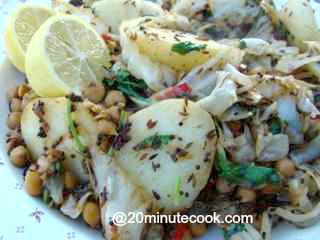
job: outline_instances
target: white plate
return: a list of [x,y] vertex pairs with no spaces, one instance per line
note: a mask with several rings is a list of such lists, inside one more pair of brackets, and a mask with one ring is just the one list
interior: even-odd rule
[[[6,119],[8,112],[8,103],[6,97],[6,92],[9,87],[20,83],[24,80],[24,76],[18,73],[14,67],[6,59],[0,68],[0,167],[0,240],[96,240],[101,240],[103,239],[100,233],[92,230],[85,226],[85,225],[62,216],[58,211],[49,208],[39,200],[28,196],[23,189],[22,171],[15,168],[10,164],[5,148],[5,135],[8,131],[6,124]],[[320,228],[320,224],[307,229],[296,229],[287,224],[283,224],[274,230],[273,240],[314,240],[319,239]],[[2,29],[5,16],[16,7],[19,1],[0,0],[0,21]],[[212,229],[202,240],[221,240],[220,230]],[[44,4],[48,0],[34,0],[33,2]],[[1,38],[0,52],[3,53],[3,44]]]

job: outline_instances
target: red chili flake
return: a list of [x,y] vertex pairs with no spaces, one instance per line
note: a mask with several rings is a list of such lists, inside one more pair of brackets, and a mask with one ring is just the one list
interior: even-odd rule
[[185,94],[191,94],[191,88],[187,83],[184,83],[180,84],[176,86],[173,87],[173,92],[174,92],[176,96],[183,96]]
[[112,37],[109,35],[105,33],[101,35],[103,39],[106,43],[112,40]]
[[188,225],[186,224],[180,223],[176,225],[173,235],[172,240],[180,240],[184,239],[184,236],[189,229],[188,230]]

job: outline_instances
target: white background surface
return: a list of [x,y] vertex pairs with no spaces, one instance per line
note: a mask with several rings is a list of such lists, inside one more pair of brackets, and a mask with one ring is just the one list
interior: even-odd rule
[[[22,172],[12,167],[8,160],[7,155],[4,149],[6,128],[6,117],[8,110],[7,105],[8,105],[5,94],[7,88],[22,80],[23,76],[19,74],[6,60],[4,61],[5,55],[3,40],[3,27],[8,14],[14,10],[18,4],[26,1],[24,0],[0,0],[0,30],[1,34],[0,41],[0,62],[4,62],[0,70],[0,168],[0,240],[98,240],[102,240],[101,234],[93,231],[83,225],[70,220],[60,214],[56,211],[50,209],[39,200],[29,197],[23,190],[23,185]],[[320,223],[319,225],[308,229],[299,230],[283,225],[275,230],[273,237],[274,240],[316,240],[320,239]],[[222,239],[217,237],[218,232],[216,229],[211,231],[212,235],[210,234],[205,237],[206,240],[217,240]],[[30,2],[35,2],[48,5],[49,0],[31,0]]]

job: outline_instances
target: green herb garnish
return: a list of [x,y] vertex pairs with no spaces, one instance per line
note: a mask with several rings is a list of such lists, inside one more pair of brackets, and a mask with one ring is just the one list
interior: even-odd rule
[[107,153],[108,156],[112,157],[113,153],[113,149],[112,145],[111,145],[108,150]]
[[145,139],[135,146],[134,149],[138,151],[141,150],[148,148],[157,149],[164,145],[170,144],[168,143],[175,138],[174,135],[160,135],[156,134],[154,135],[149,137]]
[[46,188],[44,188],[42,195],[42,199],[45,204],[49,204],[49,190]]
[[64,170],[63,165],[60,161],[58,161],[54,163],[54,172],[59,175],[62,173],[63,173]]
[[86,149],[86,148],[82,142],[81,141],[77,130],[73,119],[72,118],[72,103],[70,99],[67,99],[67,113],[68,127],[70,131],[72,137],[77,148],[77,149],[80,153],[84,153]]
[[119,130],[121,131],[125,126],[127,122],[128,114],[127,112],[122,110],[120,114],[119,123]]
[[320,102],[320,94],[316,93],[318,94],[315,94],[314,99],[315,104],[319,104]]
[[143,96],[143,94],[148,87],[146,83],[141,79],[137,79],[132,76],[129,71],[123,69],[119,69],[116,73],[116,79],[114,80],[110,80],[106,79],[102,82],[107,86],[120,91],[126,96],[135,98],[150,103],[152,102],[152,100]]
[[247,48],[247,45],[245,41],[241,40],[240,39],[239,47],[240,49],[244,49]]
[[262,186],[266,184],[279,185],[281,181],[280,177],[274,169],[266,167],[258,166],[253,165],[255,164],[243,164],[233,163],[227,160],[225,151],[222,146],[218,146],[217,157],[217,168],[219,176],[235,184],[248,186],[254,187],[258,187]]
[[247,231],[245,225],[243,224],[231,224],[227,227],[228,228],[224,230],[224,239],[226,240],[230,240],[232,236],[236,234],[241,232],[245,232]]
[[181,193],[180,195],[181,189],[182,180],[181,176],[179,176],[176,183],[175,188],[175,201],[176,205],[179,205],[181,200]]
[[265,14],[263,10],[261,9],[258,14],[258,15],[254,17],[253,23],[251,27],[250,31],[256,31],[258,26],[259,20],[261,17],[265,16]]
[[188,41],[186,42],[181,42],[173,45],[171,49],[171,51],[175,52],[182,55],[185,55],[193,51],[199,51],[206,48],[207,46],[206,44],[202,44],[198,45]]
[[280,119],[278,118],[272,118],[270,121],[269,126],[269,130],[273,135],[281,133],[282,129],[282,123]]

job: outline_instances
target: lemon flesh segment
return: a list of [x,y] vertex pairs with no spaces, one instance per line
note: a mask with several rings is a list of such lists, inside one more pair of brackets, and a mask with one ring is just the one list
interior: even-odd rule
[[65,15],[58,15],[48,20],[39,30],[33,38],[27,51],[26,66],[27,77],[32,87],[38,95],[45,97],[53,97],[62,96],[71,93],[81,94],[82,90],[93,82],[102,81],[104,74],[104,68],[109,66],[110,56],[107,46],[100,35],[88,24],[78,17]]
[[25,54],[32,37],[38,29],[47,19],[53,15],[53,13],[51,10],[41,6],[26,4],[19,6],[9,18],[6,24],[4,36],[5,36],[5,43],[8,56],[10,60],[20,72],[25,72]]

